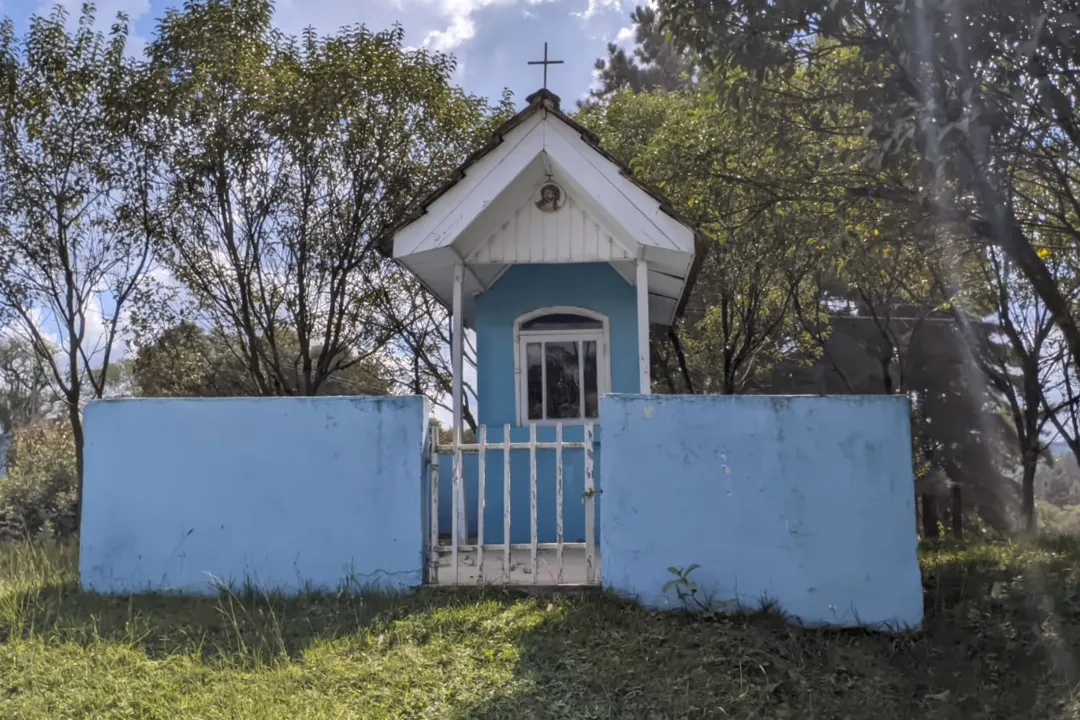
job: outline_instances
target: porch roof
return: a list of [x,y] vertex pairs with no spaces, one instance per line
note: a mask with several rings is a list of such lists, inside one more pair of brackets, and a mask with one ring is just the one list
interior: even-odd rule
[[[650,323],[671,324],[682,312],[708,244],[676,214],[664,197],[635,178],[631,170],[601,149],[596,135],[561,112],[558,97],[545,89],[528,96],[528,106],[505,123],[438,188],[405,223],[380,242],[380,250],[406,267],[448,308],[452,305],[455,265],[464,264],[463,321],[473,326],[474,296],[488,290],[512,264],[606,261],[632,285],[636,284],[635,261],[646,261]],[[568,204],[555,214],[568,227],[575,221],[594,229],[587,233],[568,233],[560,248],[520,247],[535,240],[521,240],[508,252],[499,246],[513,230],[514,215],[529,211],[540,187],[551,181],[565,189]]]

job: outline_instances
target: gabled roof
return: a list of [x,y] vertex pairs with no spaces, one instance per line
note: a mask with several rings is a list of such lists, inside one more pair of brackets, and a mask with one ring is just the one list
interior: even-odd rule
[[[506,267],[476,265],[467,260],[543,181],[554,179],[567,187],[571,199],[576,197],[583,212],[631,252],[630,257],[644,257],[649,263],[650,287],[678,285],[678,297],[663,296],[652,315],[655,322],[669,323],[684,311],[687,298],[709,244],[678,215],[664,196],[635,177],[631,169],[603,150],[596,135],[561,111],[558,97],[546,89],[529,95],[527,107],[497,128],[487,142],[464,161],[394,232],[380,239],[378,246],[382,253],[395,258],[414,273],[443,303],[450,304],[445,279],[455,263],[465,261],[470,270],[469,295],[488,289]],[[633,283],[632,260],[629,267],[612,261],[611,265]],[[466,306],[466,322],[472,313]],[[625,257],[620,251],[611,257]]]

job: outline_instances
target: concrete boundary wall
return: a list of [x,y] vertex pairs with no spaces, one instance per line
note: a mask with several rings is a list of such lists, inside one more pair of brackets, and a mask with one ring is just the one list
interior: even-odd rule
[[689,575],[701,599],[753,608],[768,599],[798,620],[811,625],[918,627],[922,622],[923,602],[917,544],[908,406],[904,397],[637,396],[610,395],[600,401],[605,434],[600,450],[604,469],[604,501],[601,511],[601,566],[604,585],[656,608],[682,607],[674,590],[663,586],[675,577],[668,568],[701,565]]
[[328,398],[143,399],[98,401],[86,408],[85,484],[80,563],[82,586],[101,592],[176,591],[198,593],[214,592],[222,584],[285,592],[342,587],[400,590],[422,582],[424,537],[423,460],[429,405],[420,397]]

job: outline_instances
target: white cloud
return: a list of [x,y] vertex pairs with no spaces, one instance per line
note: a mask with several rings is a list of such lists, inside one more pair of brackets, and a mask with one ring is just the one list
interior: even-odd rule
[[[478,11],[491,6],[500,5],[516,5],[521,0],[403,0],[404,4],[417,3],[423,5],[434,6],[438,14],[446,23],[446,28],[429,32],[424,40],[424,46],[443,52],[451,51],[476,37],[476,28],[473,16]],[[534,6],[560,0],[524,0],[525,6]],[[526,9],[522,12],[526,18],[535,18],[536,14]],[[614,3],[618,6],[618,0],[590,0],[590,2]]]
[[444,30],[431,31],[425,38],[423,44],[427,47],[440,51],[449,51],[475,37],[475,24],[471,18],[471,10],[467,13],[451,16],[449,24]]
[[615,37],[615,44],[628,48],[633,45],[634,35],[634,26],[626,26],[621,28],[620,28]]
[[588,0],[587,6],[584,11],[570,13],[573,15],[580,18],[585,21],[590,20],[602,11],[621,11],[621,0]]
[[428,33],[423,42],[424,46],[443,52],[450,51],[475,37],[476,30],[472,15],[477,11],[489,6],[515,2],[515,0],[419,0],[421,4],[435,4],[438,14],[447,24],[445,29],[432,31]]

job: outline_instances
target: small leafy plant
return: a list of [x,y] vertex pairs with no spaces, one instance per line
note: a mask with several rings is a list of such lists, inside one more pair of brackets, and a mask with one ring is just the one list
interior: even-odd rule
[[662,590],[665,594],[673,590],[680,601],[687,610],[696,611],[704,611],[711,614],[713,610],[710,603],[702,600],[699,596],[699,589],[696,583],[690,576],[693,571],[699,568],[699,564],[695,563],[685,567],[670,566],[667,571],[675,577],[663,585]]
[[674,577],[662,586],[662,590],[665,594],[673,590],[686,610],[699,614],[707,619],[715,619],[721,611],[730,605],[729,603],[718,603],[713,597],[706,597],[701,593],[697,584],[690,576],[693,571],[699,568],[699,564],[695,563],[685,567],[678,567],[672,566],[667,569]]

